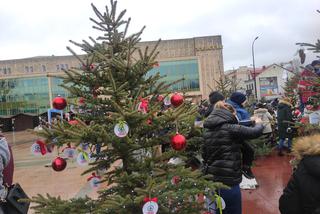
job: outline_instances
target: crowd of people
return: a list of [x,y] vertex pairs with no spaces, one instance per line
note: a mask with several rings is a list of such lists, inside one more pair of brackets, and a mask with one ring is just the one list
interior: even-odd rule
[[[254,151],[248,143],[248,139],[256,138],[262,135],[266,135],[268,139],[266,143],[274,143],[277,137],[273,134],[276,132],[278,137],[277,144],[278,155],[283,157],[285,148],[294,155],[299,163],[281,197],[279,201],[279,209],[282,214],[313,214],[320,213],[320,135],[308,137],[300,140],[293,145],[292,143],[293,135],[293,107],[289,99],[285,97],[279,100],[275,100],[269,105],[262,103],[255,104],[252,118],[245,107],[246,101],[246,96],[239,92],[233,92],[228,100],[220,92],[214,91],[209,96],[210,105],[201,107],[199,112],[205,117],[204,124],[204,140],[202,152],[203,164],[203,170],[205,174],[212,175],[212,181],[221,182],[231,188],[218,191],[225,202],[226,206],[222,213],[227,214],[242,214],[241,201],[241,194],[239,186],[242,180],[242,175],[250,179],[254,178],[251,168],[254,158]],[[214,211],[215,206],[211,207]],[[287,139],[287,147],[285,145]]]

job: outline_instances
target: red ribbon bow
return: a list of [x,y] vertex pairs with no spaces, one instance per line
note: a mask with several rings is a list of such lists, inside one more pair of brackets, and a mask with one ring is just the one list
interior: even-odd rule
[[40,140],[38,140],[35,142],[39,145],[40,149],[42,155],[45,155],[47,152],[46,146],[44,142]]
[[96,177],[97,178],[101,179],[101,176],[98,176],[94,173],[93,172],[89,178],[87,178],[87,181],[90,181],[91,179]]
[[143,201],[145,202],[143,203],[146,203],[150,201],[156,202],[157,203],[158,202],[158,198],[157,197],[153,198],[145,197]]

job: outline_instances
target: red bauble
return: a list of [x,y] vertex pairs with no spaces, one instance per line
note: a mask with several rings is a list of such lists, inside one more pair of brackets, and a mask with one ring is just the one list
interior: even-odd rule
[[57,97],[53,99],[53,108],[58,110],[62,110],[67,106],[67,102],[65,98],[61,97]]
[[55,158],[52,162],[52,166],[53,170],[57,171],[61,171],[65,169],[67,165],[67,164],[66,160],[62,159],[64,158],[59,157]]
[[179,134],[174,135],[171,139],[171,145],[173,149],[178,151],[183,150],[186,146],[186,139],[183,135]]
[[79,121],[77,120],[71,120],[67,122],[71,125],[78,125],[79,123]]
[[175,107],[176,107],[180,106],[183,102],[184,99],[182,95],[177,93],[173,94],[175,95],[172,95],[170,100],[172,105]]

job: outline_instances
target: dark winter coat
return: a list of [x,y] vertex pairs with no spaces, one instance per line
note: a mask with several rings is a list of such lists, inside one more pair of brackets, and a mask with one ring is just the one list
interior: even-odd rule
[[213,180],[217,182],[221,182],[226,185],[233,186],[239,184],[242,179],[242,174],[241,170],[242,166],[242,158],[241,147],[245,139],[256,138],[262,134],[263,126],[259,124],[254,127],[248,127],[237,124],[238,122],[235,116],[229,111],[221,109],[215,109],[204,122],[204,143],[202,149],[202,155],[204,162],[204,173],[213,175]]
[[279,207],[282,214],[320,214],[320,135],[313,136],[302,138],[296,143],[293,146],[293,153],[300,162],[299,163],[296,170],[293,174],[279,201]]
[[292,112],[291,108],[292,106],[289,102],[281,100],[278,105],[277,116],[278,128],[279,138],[291,138],[293,137],[293,133],[292,132],[288,132],[288,128],[293,125],[290,124],[291,121],[292,123]]

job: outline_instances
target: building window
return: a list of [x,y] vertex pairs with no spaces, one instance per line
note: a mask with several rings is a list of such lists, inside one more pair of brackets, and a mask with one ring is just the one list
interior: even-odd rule
[[2,68],[0,68],[0,76],[2,73]]
[[3,72],[5,76],[7,73],[7,68],[3,68]]
[[25,66],[25,72],[28,73],[29,71],[29,67],[27,66]]
[[41,71],[44,72],[46,72],[46,66],[44,65],[41,66]]
[[11,74],[11,68],[7,68],[7,73],[10,74]]
[[30,72],[33,72],[33,66],[30,66],[29,69]]
[[60,64],[56,65],[56,70],[59,71],[60,69],[60,65],[58,65]]
[[198,61],[199,60],[193,59],[189,59],[191,60],[186,60],[166,61],[160,62],[160,65],[150,70],[146,75],[147,79],[150,75],[154,75],[158,73],[162,76],[164,77],[159,80],[159,82],[165,81],[164,82],[170,83],[174,82],[178,80],[185,79],[181,81],[177,83],[176,83],[170,87],[170,90],[183,90],[192,91],[199,90],[200,86],[199,78]]

